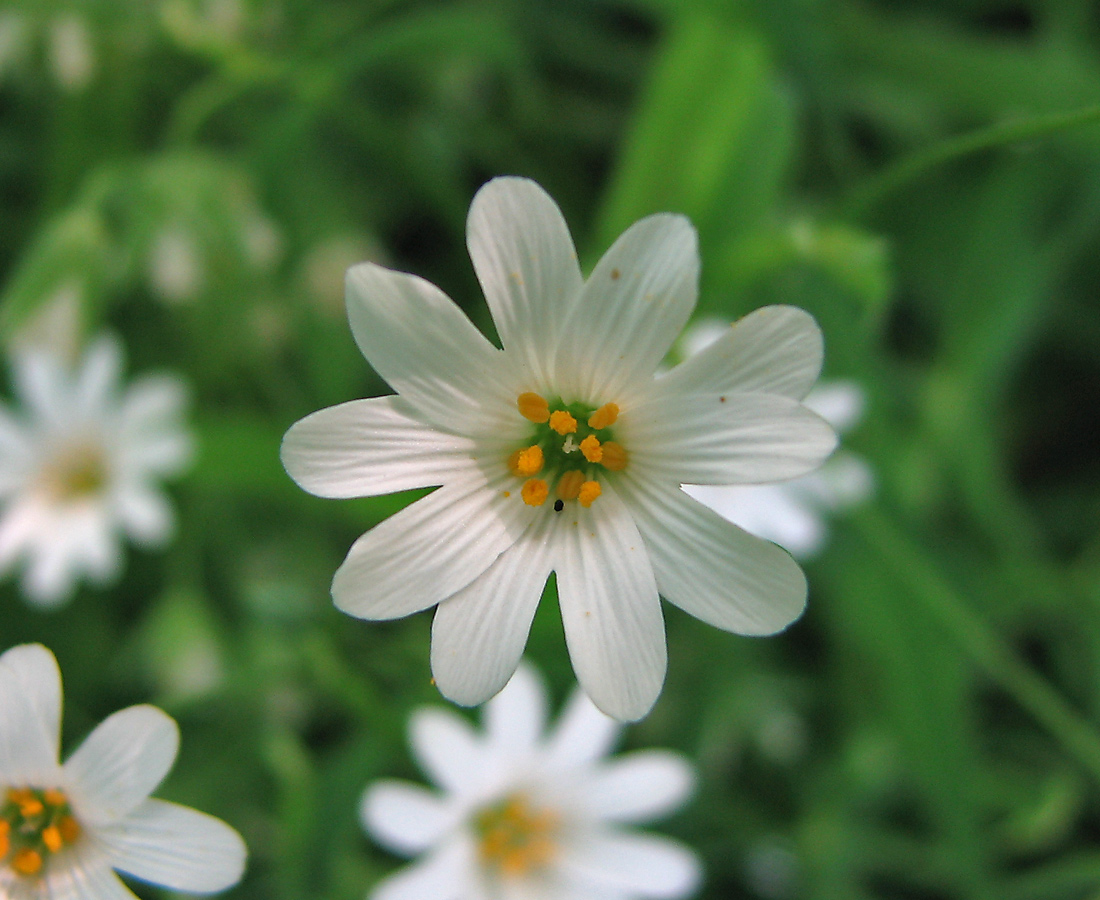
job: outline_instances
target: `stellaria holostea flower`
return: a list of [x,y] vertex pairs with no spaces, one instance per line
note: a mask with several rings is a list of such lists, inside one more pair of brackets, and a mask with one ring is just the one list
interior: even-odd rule
[[62,698],[60,673],[52,653],[42,645],[20,645],[0,655],[0,898],[19,900],[136,900],[113,870],[178,891],[212,893],[236,884],[243,870],[246,850],[240,835],[221,820],[189,808],[149,797],[172,767],[180,739],[175,721],[154,706],[140,705],[121,710],[103,721],[63,765],[58,762]]
[[443,485],[359,538],[334,578],[333,595],[338,608],[365,619],[393,619],[433,606],[432,670],[445,697],[472,706],[504,686],[520,658],[544,582],[555,571],[566,640],[579,682],[600,709],[620,719],[636,719],[649,711],[664,681],[666,650],[659,596],[719,628],[746,634],[772,634],[789,624],[805,606],[804,574],[783,550],[745,533],[682,492],[681,483],[758,483],[799,476],[817,467],[836,445],[831,427],[799,402],[817,377],[822,358],[821,333],[808,313],[789,307],[766,307],[747,317],[720,342],[662,377],[653,374],[695,307],[699,264],[695,231],[684,217],[664,214],[644,218],[623,234],[584,281],[562,213],[540,187],[525,179],[500,177],[478,191],[467,222],[470,253],[504,347],[496,349],[441,291],[419,278],[367,263],[351,268],[347,278],[347,311],[359,349],[398,395],[354,401],[314,413],[290,428],[281,451],[286,469],[303,488],[325,497],[352,497]]
[[621,727],[596,709],[580,691],[575,691],[555,729],[544,736],[546,693],[533,669],[521,665],[508,685],[483,710],[484,733],[475,732],[466,719],[448,710],[426,709],[414,713],[410,729],[411,745],[421,768],[440,789],[439,793],[403,781],[379,781],[367,789],[360,808],[364,827],[382,845],[403,856],[424,854],[423,858],[382,881],[369,895],[372,900],[590,900],[687,897],[699,886],[700,866],[693,852],[674,840],[629,828],[673,812],[685,802],[694,780],[691,768],[679,754],[660,750],[636,751],[605,761]]
[[135,542],[151,546],[165,543],[173,528],[173,513],[157,481],[180,471],[191,457],[191,440],[180,422],[186,393],[178,377],[146,376],[122,391],[119,386],[123,354],[116,340],[101,336],[74,369],[58,355],[40,348],[17,355],[14,361],[15,388],[23,407],[15,411],[0,405],[0,573],[26,561],[22,587],[30,601],[50,606],[67,600],[82,576],[103,584],[117,575],[121,565],[120,532],[129,535]]

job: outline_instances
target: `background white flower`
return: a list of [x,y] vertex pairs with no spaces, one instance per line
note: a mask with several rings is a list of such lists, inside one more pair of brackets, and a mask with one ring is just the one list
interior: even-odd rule
[[186,807],[150,798],[175,761],[179,739],[177,724],[160,709],[142,704],[115,713],[99,725],[64,765],[58,764],[62,699],[60,671],[51,651],[40,645],[20,645],[0,655],[0,896],[8,900],[123,900],[135,898],[112,869],[180,892],[211,893],[234,885],[242,875],[247,850],[239,834],[221,820]]
[[544,736],[546,691],[532,668],[521,665],[505,689],[483,708],[483,733],[476,732],[465,719],[450,711],[424,708],[413,715],[410,728],[411,744],[419,764],[441,792],[400,781],[378,781],[365,792],[361,806],[363,825],[379,843],[398,854],[424,857],[381,882],[370,894],[371,900],[634,900],[638,898],[683,898],[693,893],[700,882],[700,867],[694,852],[676,841],[630,828],[679,809],[691,791],[694,778],[690,766],[679,754],[659,750],[637,751],[604,761],[621,727],[596,709],[580,690],[575,691],[555,728]]
[[772,634],[789,625],[805,608],[806,578],[786,552],[739,529],[681,491],[681,483],[758,483],[797,477],[817,467],[836,445],[829,425],[800,403],[821,370],[822,336],[811,315],[792,307],[768,307],[744,318],[726,337],[659,379],[654,373],[696,305],[699,263],[696,234],[685,217],[665,214],[642,219],[619,238],[584,281],[563,215],[548,195],[526,178],[498,178],[477,192],[468,219],[468,248],[504,347],[497,350],[441,291],[422,279],[365,262],[348,272],[348,314],[362,353],[399,394],[356,401],[319,411],[295,424],[283,439],[282,458],[288,472],[304,488],[324,497],[365,496],[434,485],[443,487],[386,520],[357,540],[333,580],[336,606],[363,619],[394,619],[439,604],[432,631],[432,672],[445,697],[471,706],[498,692],[518,664],[546,578],[554,571],[566,640],[578,681],[600,709],[618,719],[638,719],[653,706],[663,683],[668,658],[659,595],[709,624],[741,634]]
[[74,369],[59,356],[40,348],[17,355],[14,361],[15,388],[22,407],[13,410],[0,405],[0,574],[25,562],[22,590],[35,604],[54,605],[68,600],[80,578],[103,584],[117,576],[122,563],[121,534],[150,547],[164,543],[173,532],[173,513],[157,481],[181,471],[191,458],[192,442],[181,421],[187,395],[182,380],[169,376],[145,376],[123,390],[120,386],[122,352],[117,340],[104,336],[95,341]]

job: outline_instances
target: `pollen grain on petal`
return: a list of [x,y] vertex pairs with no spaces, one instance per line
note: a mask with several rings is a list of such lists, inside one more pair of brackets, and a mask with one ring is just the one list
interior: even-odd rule
[[577,500],[583,507],[588,508],[601,495],[602,491],[598,482],[594,481],[585,481],[580,488]]
[[517,397],[517,406],[522,416],[535,424],[545,424],[550,417],[548,402],[539,394],[532,392],[524,392]]
[[577,429],[577,422],[574,416],[566,410],[557,410],[549,415],[549,425],[552,430],[563,436],[569,434],[575,433]]
[[629,457],[625,448],[617,442],[613,441],[608,441],[601,444],[602,456],[600,460],[601,464],[610,471],[621,471],[625,469],[629,461]]
[[521,491],[522,500],[528,505],[533,506],[541,506],[546,500],[549,494],[549,488],[546,481],[538,478],[530,478],[524,484]]
[[599,463],[603,456],[603,451],[599,439],[594,435],[589,435],[580,442],[580,449],[585,458],[590,462],[595,463]]
[[611,426],[616,422],[620,411],[618,405],[614,403],[607,403],[595,410],[589,418],[588,423],[589,427],[598,430]]

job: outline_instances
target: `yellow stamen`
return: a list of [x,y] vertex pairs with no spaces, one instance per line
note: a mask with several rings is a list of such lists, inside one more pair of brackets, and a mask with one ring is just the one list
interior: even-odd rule
[[43,812],[45,807],[41,801],[32,795],[31,797],[20,800],[18,803],[21,815],[25,818],[29,818],[37,816]]
[[596,463],[600,462],[603,456],[603,452],[599,439],[594,435],[590,435],[581,441],[579,446],[582,453],[589,462]]
[[7,798],[9,802],[19,805],[29,800],[34,798],[34,794],[30,789],[24,788],[10,788],[7,793]]
[[557,496],[563,500],[572,500],[577,499],[582,485],[585,479],[583,473],[578,470],[571,470],[564,473],[560,478],[557,484],[556,489]]
[[3,859],[8,853],[10,849],[10,823],[6,820],[0,820],[0,859]]
[[550,416],[548,404],[544,398],[534,392],[526,392],[519,395],[517,399],[517,405],[520,412],[525,418],[537,424],[546,423]]
[[55,788],[50,788],[43,791],[43,797],[46,802],[52,806],[63,806],[68,803],[68,799],[65,793]]
[[524,484],[521,490],[521,495],[524,502],[528,505],[535,506],[539,506],[543,504],[547,498],[549,493],[549,488],[545,480],[534,478],[530,478]]
[[600,461],[605,468],[612,471],[620,471],[626,468],[628,461],[628,454],[624,447],[620,444],[614,441],[608,441],[601,444],[602,458]]
[[16,853],[12,861],[13,868],[19,873],[23,875],[33,875],[38,873],[42,867],[42,856],[36,851],[29,848],[23,848]]
[[542,449],[538,445],[534,445],[515,452],[509,458],[509,469],[512,474],[521,477],[529,477],[537,474],[542,468],[544,464],[544,458]]
[[607,403],[592,413],[588,420],[589,427],[597,430],[608,427],[616,422],[619,414],[619,407],[614,403]]
[[574,433],[577,429],[577,421],[568,411],[562,410],[557,410],[549,415],[549,424],[550,428],[559,434],[564,435]]
[[65,815],[58,821],[57,826],[64,843],[69,844],[73,843],[80,836],[81,830],[77,821],[71,816]]
[[41,836],[43,842],[48,849],[53,853],[58,852],[64,844],[60,830],[57,826],[51,825],[43,829]]
[[594,481],[585,481],[581,486],[577,499],[583,507],[588,508],[602,493],[599,483]]

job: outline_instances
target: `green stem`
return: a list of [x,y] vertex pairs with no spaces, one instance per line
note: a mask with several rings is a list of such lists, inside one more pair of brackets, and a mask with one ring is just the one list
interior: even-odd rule
[[1100,734],[1041,677],[1022,661],[993,629],[969,607],[921,550],[885,514],[869,508],[855,518],[855,524],[863,540],[880,558],[989,678],[1009,694],[1089,772],[1100,782]]
[[1001,123],[947,140],[915,153],[889,165],[852,193],[841,205],[849,215],[859,216],[880,203],[882,199],[929,170],[948,162],[986,150],[1053,135],[1057,133],[1100,122],[1100,104],[1082,109],[1039,116],[1030,119]]

